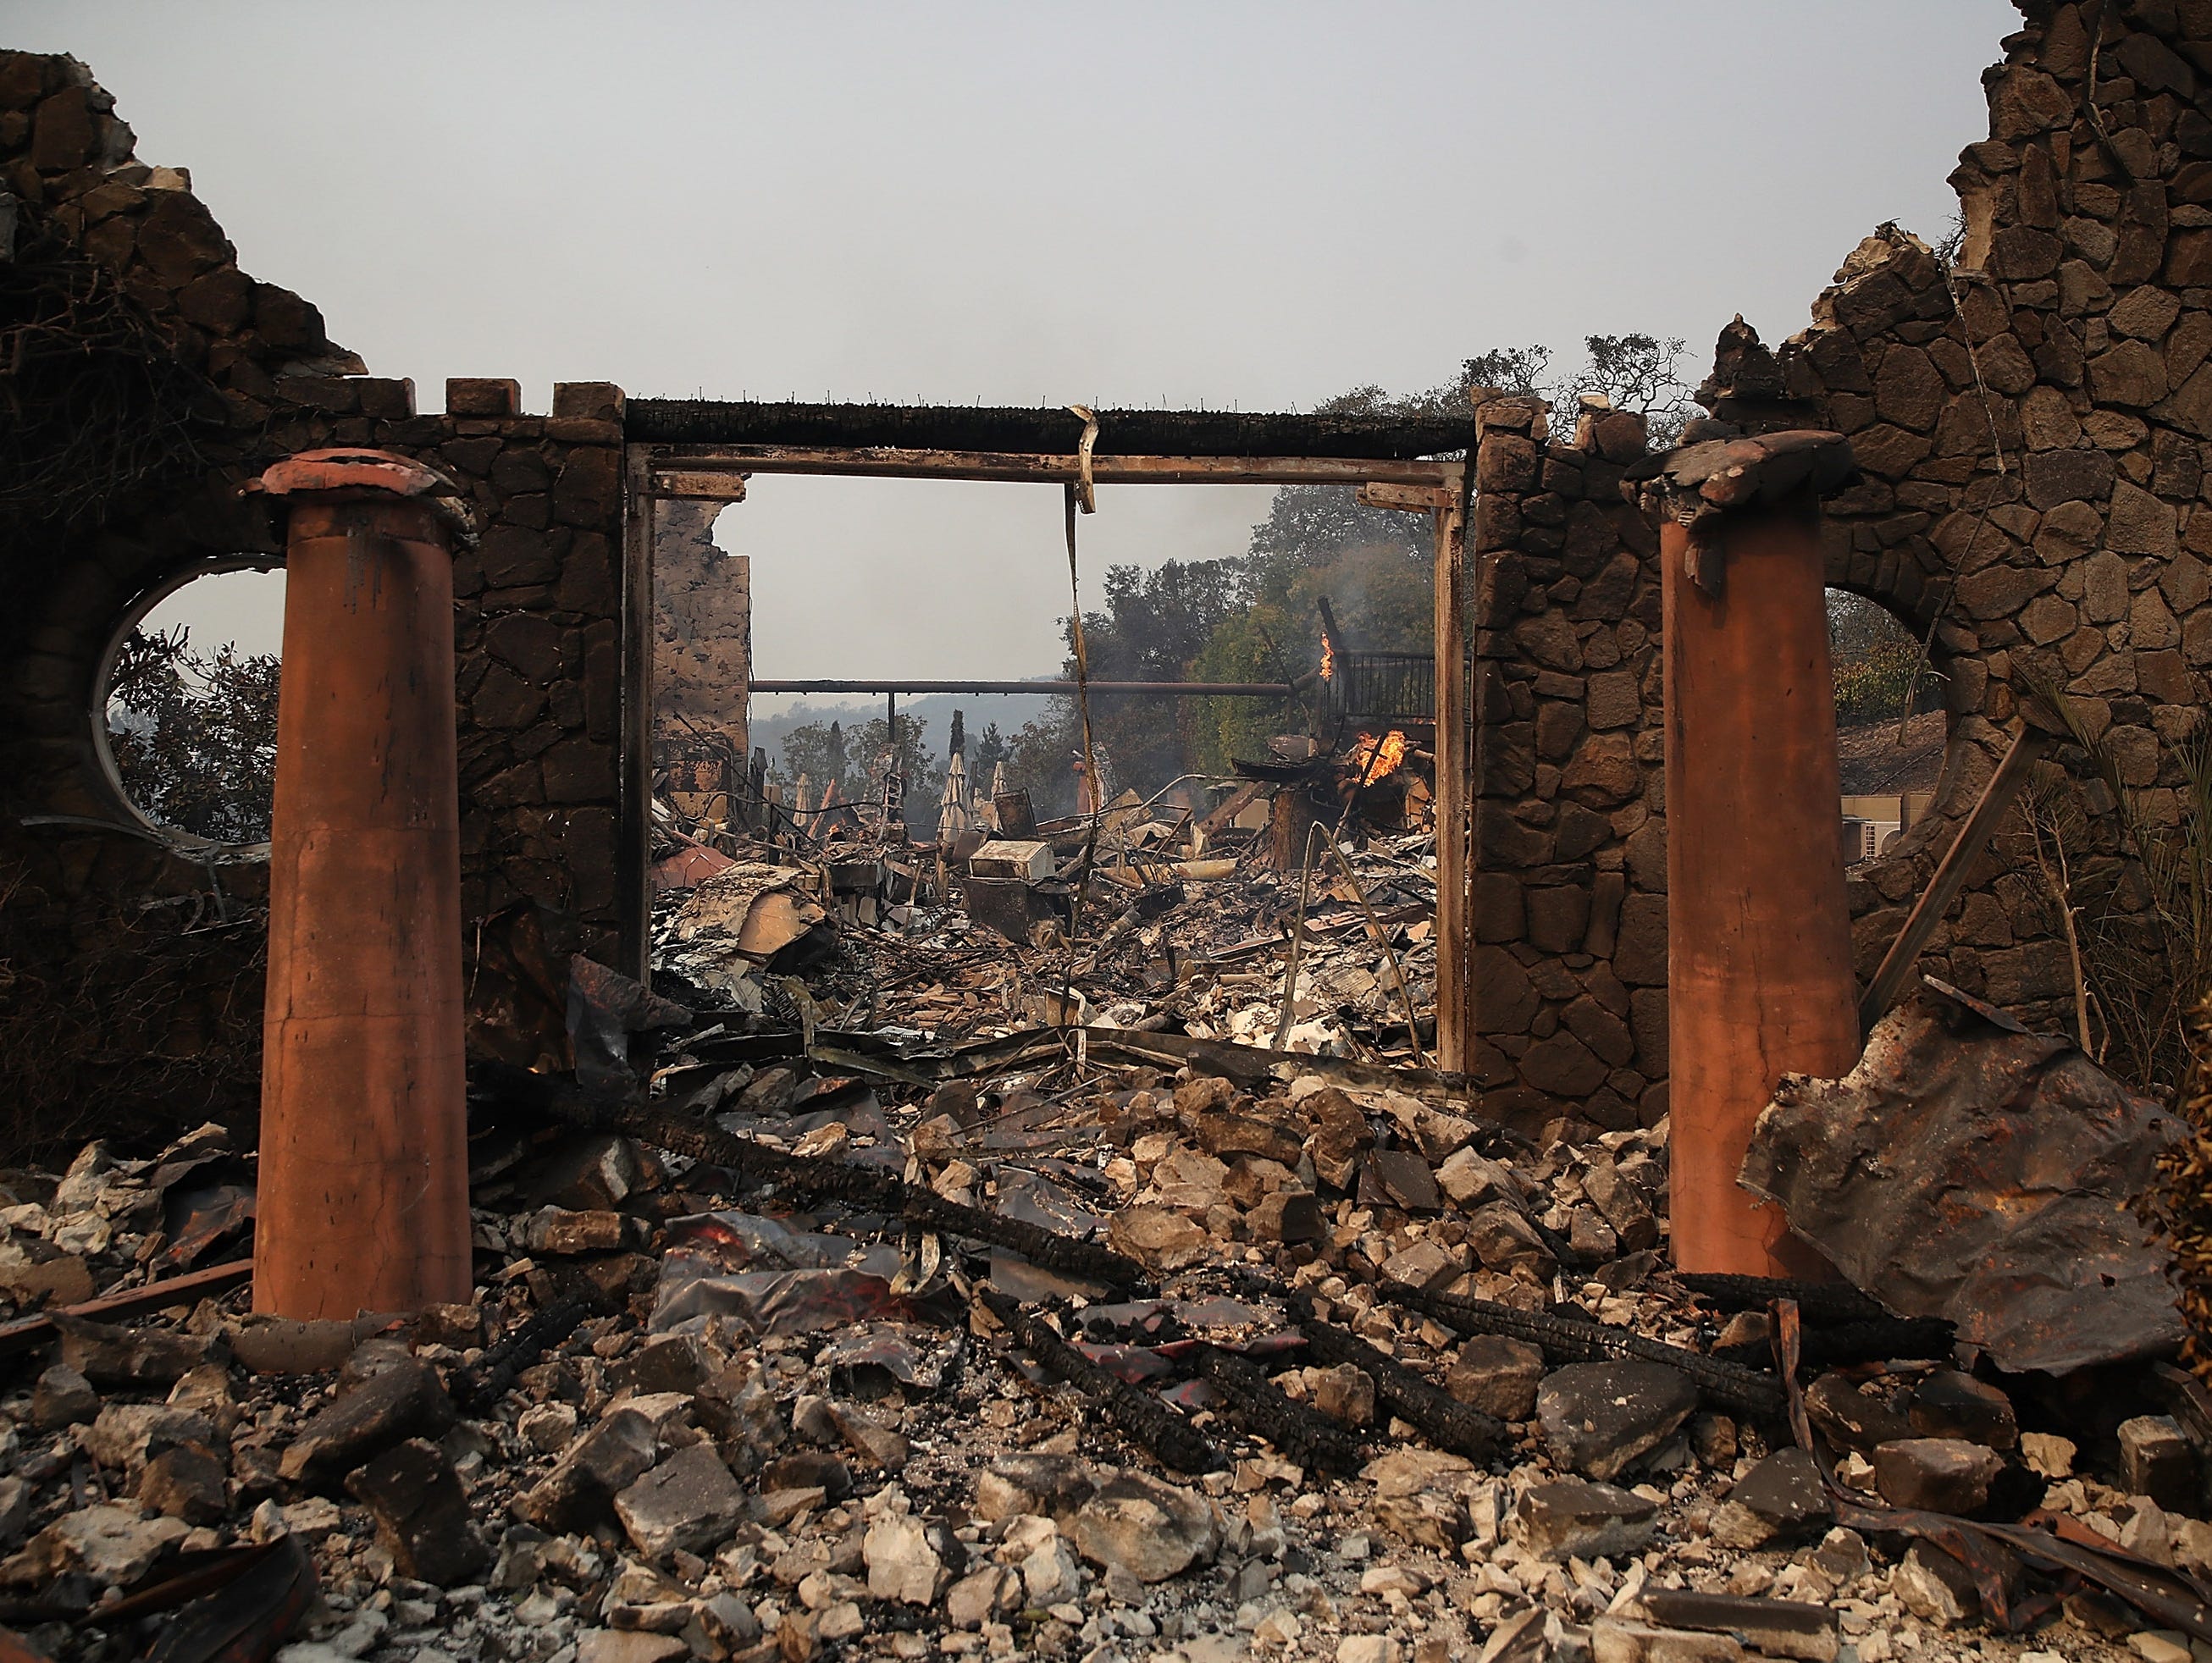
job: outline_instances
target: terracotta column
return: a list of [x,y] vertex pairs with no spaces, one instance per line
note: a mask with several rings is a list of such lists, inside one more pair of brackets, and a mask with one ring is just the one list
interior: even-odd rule
[[299,1319],[341,1318],[466,1300],[471,1284],[466,1168],[451,526],[457,512],[449,483],[422,465],[383,452],[348,450],[304,452],[270,469],[258,485],[289,507],[286,599],[270,867],[270,910],[254,1288],[255,1309]]
[[1672,1253],[1682,1269],[1765,1276],[1828,1275],[1819,1257],[1788,1235],[1779,1208],[1757,1201],[1736,1183],[1754,1123],[1784,1071],[1832,1077],[1848,1071],[1861,1049],[1838,828],[1839,783],[1817,498],[1855,475],[1847,441],[1834,434],[1795,432],[1689,446],[1665,458],[1656,492],[1668,514],[1662,528],[1668,854]]

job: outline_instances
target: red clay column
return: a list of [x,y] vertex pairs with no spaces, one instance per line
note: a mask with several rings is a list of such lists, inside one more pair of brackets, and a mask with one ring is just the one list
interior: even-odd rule
[[1754,1123],[1784,1071],[1838,1076],[1855,1063],[1861,1047],[1838,828],[1839,784],[1817,499],[1855,474],[1847,442],[1837,434],[1792,432],[1686,446],[1665,460],[1662,539],[1667,807],[1672,1243],[1675,1264],[1686,1270],[1766,1276],[1832,1275],[1813,1251],[1787,1235],[1780,1208],[1757,1201],[1736,1183]]
[[301,1319],[343,1318],[467,1300],[471,1283],[467,1197],[452,568],[450,485],[427,467],[387,453],[351,450],[304,452],[268,470],[259,488],[288,501],[287,580],[270,871],[270,909],[254,1287],[255,1310]]

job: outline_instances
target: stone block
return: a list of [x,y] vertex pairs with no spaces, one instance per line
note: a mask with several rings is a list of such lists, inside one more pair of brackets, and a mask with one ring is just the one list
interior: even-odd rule
[[625,397],[621,388],[611,383],[596,382],[579,383],[555,383],[551,414],[555,418],[579,418],[599,422],[620,422],[624,416]]
[[446,382],[446,411],[448,416],[499,419],[520,415],[520,392],[519,381],[509,379],[489,378],[448,378]]

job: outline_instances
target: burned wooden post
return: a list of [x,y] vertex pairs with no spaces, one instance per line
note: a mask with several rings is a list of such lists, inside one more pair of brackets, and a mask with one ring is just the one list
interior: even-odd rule
[[1787,1235],[1780,1209],[1756,1203],[1736,1182],[1754,1122],[1785,1071],[1832,1077],[1848,1071],[1860,1050],[1848,911],[1837,830],[1839,789],[1818,500],[1856,476],[1848,440],[1835,434],[1795,430],[1693,443],[1647,464],[1642,499],[1662,519],[1667,805],[1668,822],[1668,1012],[1671,1068],[1673,1252],[1684,1270],[1765,1275],[1820,1273],[1818,1259]]
[[270,468],[258,485],[289,507],[286,601],[274,804],[254,1308],[297,1319],[343,1318],[466,1301],[472,1284],[465,1153],[463,1002],[451,533],[463,521],[457,489],[427,466],[381,452],[329,450],[304,452]]

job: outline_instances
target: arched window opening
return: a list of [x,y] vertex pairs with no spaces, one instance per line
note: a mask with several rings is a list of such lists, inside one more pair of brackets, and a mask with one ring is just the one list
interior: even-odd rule
[[103,658],[95,705],[94,736],[111,782],[141,821],[174,841],[239,847],[266,842],[273,790],[284,575],[261,557],[243,555],[198,566],[145,595],[119,624]]
[[1841,836],[1846,865],[1856,865],[1885,852],[1932,808],[1948,736],[1942,676],[1923,658],[1922,645],[1888,610],[1863,596],[1831,587],[1826,598],[1836,703],[1841,797]]

